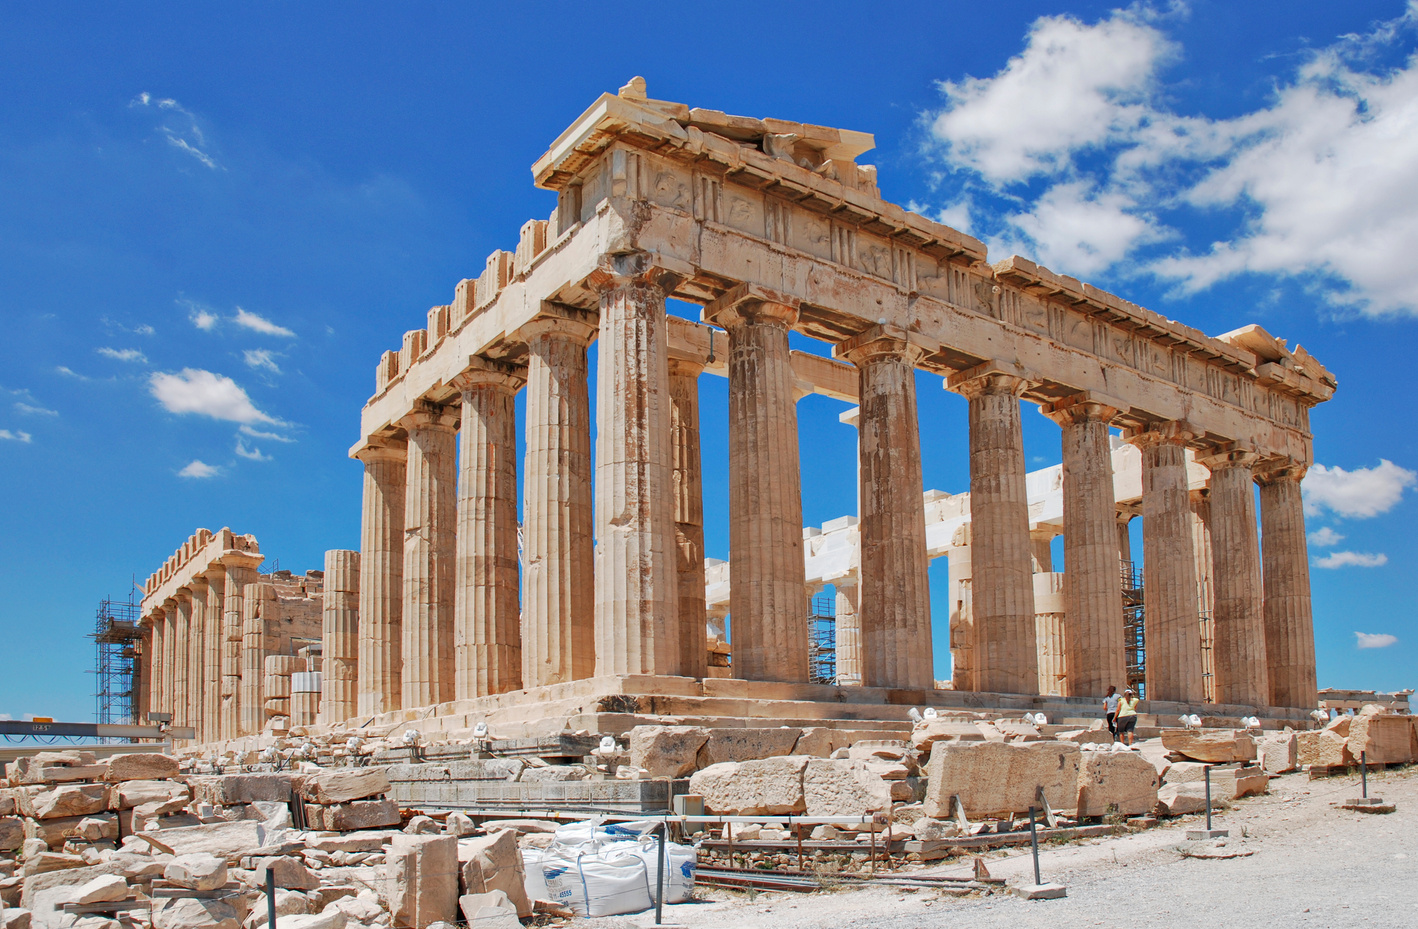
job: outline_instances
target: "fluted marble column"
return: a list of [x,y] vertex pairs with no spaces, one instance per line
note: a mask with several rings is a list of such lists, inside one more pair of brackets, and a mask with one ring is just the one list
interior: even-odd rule
[[355,455],[364,465],[359,599],[360,629],[358,660],[358,713],[365,717],[400,709],[402,705],[402,652],[405,491],[406,487],[406,442],[382,437],[369,443]]
[[1269,706],[1270,694],[1267,665],[1260,557],[1255,504],[1254,467],[1258,457],[1248,450],[1231,450],[1201,460],[1210,470],[1211,537],[1213,594],[1213,659],[1216,702],[1256,706]]
[[186,705],[190,725],[196,729],[196,742],[207,741],[206,695],[210,685],[206,664],[207,650],[207,636],[209,632],[209,600],[210,588],[206,578],[199,576],[191,579],[190,586],[192,604],[189,625],[190,634],[186,641],[188,653],[188,689]]
[[358,713],[358,688],[360,552],[347,550],[330,550],[325,553],[322,640],[322,676],[321,717],[326,724],[337,723],[353,717]]
[[1061,426],[1064,523],[1064,591],[1063,644],[1066,674],[1062,691],[1066,696],[1101,696],[1109,685],[1122,688],[1127,684],[1118,539],[1111,450],[1108,425],[1118,411],[1116,407],[1082,398],[1059,401],[1043,411]]
[[151,614],[150,622],[152,630],[149,649],[151,656],[150,686],[147,707],[148,713],[163,712],[164,691],[166,686],[166,676],[168,672],[164,659],[166,614],[160,608],[156,608]]
[[1291,461],[1268,462],[1258,469],[1255,477],[1260,486],[1260,513],[1262,529],[1263,603],[1266,657],[1269,670],[1270,705],[1283,707],[1308,708],[1316,706],[1316,674],[1308,557],[1300,483],[1307,466]]
[[858,608],[858,583],[855,577],[837,579],[833,583],[836,592],[835,601],[836,660],[837,684],[841,686],[860,686],[862,682],[862,643],[860,619]]
[[728,333],[729,425],[730,607],[734,678],[802,683],[809,679],[808,632],[804,599],[805,575],[802,542],[801,492],[795,391],[796,379],[791,368],[788,335],[799,314],[794,307],[773,300],[773,296],[740,285],[704,308],[704,320],[724,327]]
[[246,584],[242,591],[243,636],[242,640],[240,713],[242,735],[251,735],[261,732],[265,723],[264,700],[265,648],[265,621],[276,600],[275,588],[271,583],[254,582]]
[[1151,700],[1198,702],[1204,699],[1197,576],[1193,550],[1192,519],[1188,496],[1186,445],[1193,432],[1183,423],[1163,423],[1127,438],[1142,449],[1144,575],[1146,662],[1146,697]]
[[952,664],[951,684],[955,690],[964,691],[978,690],[975,684],[975,662],[974,655],[975,631],[971,592],[973,569],[971,554],[971,528],[968,522],[958,527],[953,534],[948,548],[949,622],[949,635]]
[[947,386],[969,399],[970,493],[973,577],[972,591],[975,643],[974,686],[981,691],[1028,694],[1038,693],[1039,685],[1025,464],[1018,399],[1028,383],[1023,377],[1002,372],[991,364],[952,375]]
[[226,566],[226,582],[223,611],[223,637],[221,662],[221,711],[220,716],[221,738],[226,739],[238,738],[242,733],[241,722],[241,686],[242,674],[241,655],[244,633],[244,591],[247,585],[256,582],[258,559],[227,555],[230,560]]
[[171,715],[171,721],[175,723],[180,715],[175,694],[180,692],[178,660],[177,635],[179,601],[175,598],[168,598],[163,605],[165,630],[162,660],[164,665],[164,684],[161,710]]
[[547,307],[548,314],[522,327],[521,334],[527,343],[526,442],[524,475],[523,540],[524,565],[521,681],[526,688],[592,677],[596,668],[593,507],[587,348],[596,331],[595,316],[559,307]]
[[211,565],[205,575],[208,582],[207,617],[203,646],[204,652],[203,660],[204,668],[202,703],[203,737],[205,741],[215,741],[221,739],[221,716],[223,673],[223,655],[225,640],[225,599],[227,580],[225,565],[219,563]]
[[173,655],[176,668],[173,702],[174,724],[184,726],[196,726],[192,710],[191,695],[194,691],[192,658],[193,626],[193,591],[189,588],[179,588],[177,592],[177,621],[173,630]]
[[1188,500],[1191,516],[1192,548],[1197,580],[1197,596],[1199,616],[1198,628],[1201,644],[1202,699],[1208,702],[1216,702],[1216,693],[1213,610],[1214,606],[1212,573],[1211,506],[1208,489],[1189,489]]
[[596,674],[676,674],[680,660],[674,545],[673,465],[664,288],[652,275],[622,276],[601,272],[593,281],[599,292],[598,376],[596,461],[595,646]]
[[933,689],[934,676],[919,430],[915,393],[915,364],[925,353],[904,331],[892,327],[876,326],[836,347],[833,353],[858,367],[860,407],[859,428],[860,537],[859,602],[863,686],[874,687]]
[[522,685],[523,660],[520,630],[515,397],[525,379],[521,368],[500,362],[474,359],[469,368],[451,382],[461,393],[462,410],[459,441],[461,475],[457,489],[456,578],[454,640],[455,695],[458,700],[518,690]]
[[427,707],[454,700],[454,595],[456,571],[456,414],[442,407],[421,401],[400,422],[408,434],[406,469],[403,554],[402,703],[403,708]]
[[679,674],[702,679],[707,674],[707,652],[702,475],[700,449],[698,378],[704,367],[694,362],[671,359],[669,365],[673,454],[677,595],[677,613],[681,649]]

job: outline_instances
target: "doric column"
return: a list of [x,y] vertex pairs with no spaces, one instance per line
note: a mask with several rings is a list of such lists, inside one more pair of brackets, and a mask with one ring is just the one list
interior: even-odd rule
[[277,598],[274,586],[269,583],[258,582],[245,585],[242,596],[243,622],[241,693],[240,707],[242,735],[260,734],[265,724],[264,700],[265,648],[265,620],[272,611]]
[[414,410],[399,421],[408,434],[406,469],[403,548],[402,705],[405,709],[426,707],[454,700],[454,594],[456,570],[456,414],[441,406],[419,401]]
[[951,684],[956,691],[976,691],[974,671],[975,667],[974,651],[975,633],[971,590],[973,570],[971,554],[971,525],[967,522],[955,529],[947,551],[949,600],[949,638],[952,663]]
[[150,643],[151,663],[149,697],[147,705],[148,713],[164,712],[164,692],[168,670],[165,663],[166,615],[161,608],[155,608],[150,615],[150,621],[152,632]]
[[244,632],[244,591],[247,585],[256,582],[259,556],[227,555],[225,593],[223,611],[223,637],[221,663],[221,711],[220,715],[221,735],[222,739],[233,739],[242,735],[241,720],[241,689],[242,671],[241,656]]
[[358,688],[360,552],[347,550],[330,550],[325,553],[322,646],[321,712],[324,723],[339,723],[358,714]]
[[[368,717],[398,709],[402,706],[402,650],[405,492],[406,488],[406,442],[381,437],[371,440],[355,455],[364,465],[359,598],[360,630],[358,661],[358,713]],[[260,719],[261,705],[254,707]]]
[[170,714],[172,722],[176,722],[179,717],[176,695],[182,685],[179,681],[179,662],[177,644],[177,635],[179,603],[178,598],[169,598],[163,603],[164,621],[164,641],[162,659],[164,667],[164,684],[161,711]]
[[843,577],[832,581],[836,592],[835,601],[836,663],[837,682],[838,686],[860,686],[862,682],[862,642],[860,618],[858,607],[858,589],[857,577]]
[[1038,693],[1038,673],[1025,463],[1018,399],[1029,382],[991,362],[949,377],[946,386],[969,399],[970,498],[973,572],[972,595],[975,641],[974,686],[981,691],[1029,694]]
[[191,710],[190,696],[194,688],[192,682],[192,650],[190,646],[193,640],[193,598],[191,588],[184,587],[177,590],[176,622],[171,632],[172,647],[175,669],[172,703],[173,721],[176,726],[196,726]]
[[527,366],[523,530],[523,632],[521,638],[521,682],[525,688],[591,677],[596,669],[593,509],[587,348],[596,331],[594,315],[555,306],[543,306],[547,314],[521,328],[528,350]]
[[1307,546],[1300,483],[1307,468],[1303,463],[1284,460],[1262,464],[1255,475],[1260,487],[1260,513],[1263,539],[1262,544],[1265,650],[1269,671],[1270,706],[1308,708],[1316,706],[1316,673]]
[[190,726],[196,728],[196,742],[205,742],[208,738],[208,723],[205,711],[207,690],[211,687],[206,666],[207,645],[206,638],[209,632],[209,596],[210,590],[206,577],[194,576],[189,583],[192,601],[189,623],[189,635],[186,641],[188,656],[188,688],[186,706]]
[[125,722],[138,725],[145,717],[151,699],[153,666],[152,655],[153,630],[151,625],[140,625],[136,628],[139,636],[137,654],[135,659],[131,702],[132,712]]
[[202,706],[204,741],[218,741],[221,737],[221,717],[223,674],[223,653],[226,635],[225,624],[225,597],[227,585],[226,567],[219,562],[209,567],[205,575],[208,583],[206,630],[203,645],[204,653],[203,660],[204,668]]
[[1119,508],[1116,513],[1117,533],[1117,541],[1120,564],[1125,568],[1130,569],[1132,564],[1132,556],[1129,524],[1136,514],[1129,509]]
[[1199,622],[1200,618],[1185,448],[1193,433],[1185,423],[1171,422],[1150,426],[1146,431],[1129,435],[1128,440],[1142,449],[1144,576],[1144,619],[1146,650],[1146,699],[1194,703],[1204,700]]
[[860,537],[859,600],[863,686],[932,690],[934,680],[919,430],[915,394],[915,364],[925,353],[904,330],[878,325],[834,348],[834,353],[858,367],[860,407],[859,428]]
[[[664,289],[655,274],[628,276],[601,271],[592,278],[600,297],[596,457],[595,650],[597,675],[678,673],[680,654],[676,603],[677,583],[674,568],[674,533],[673,478]],[[645,256],[627,256],[620,262],[639,266]]]
[[1214,604],[1212,611],[1214,684],[1216,703],[1258,706],[1269,706],[1270,688],[1268,681],[1260,556],[1255,503],[1254,466],[1259,456],[1249,450],[1233,449],[1201,459],[1211,471],[1210,487],[1212,575]]
[[522,647],[520,630],[515,395],[525,381],[521,367],[474,357],[469,368],[450,382],[461,393],[462,413],[458,439],[461,477],[457,488],[457,508],[454,646],[454,696],[459,700],[517,690],[522,686]]
[[1192,550],[1197,581],[1198,631],[1201,647],[1202,700],[1209,703],[1216,703],[1213,607],[1214,603],[1212,575],[1211,508],[1208,489],[1202,488],[1188,490],[1188,503],[1191,516]]
[[685,676],[703,679],[707,672],[707,652],[702,475],[700,449],[698,378],[704,367],[692,361],[671,359],[668,366],[671,403],[671,434],[673,446],[673,477],[676,554],[677,610],[681,651],[679,673]]
[[741,284],[704,308],[704,321],[724,327],[728,333],[730,572],[730,613],[734,676],[741,679],[797,682],[808,681],[808,628],[803,592],[805,585],[795,378],[790,362],[789,333],[799,314],[786,297]]
[[1067,696],[1102,696],[1108,686],[1126,687],[1121,579],[1109,423],[1118,411],[1117,407],[1082,395],[1047,406],[1042,411],[1061,426],[1064,524],[1064,589],[1063,644],[1065,659],[1065,685],[1061,692]]

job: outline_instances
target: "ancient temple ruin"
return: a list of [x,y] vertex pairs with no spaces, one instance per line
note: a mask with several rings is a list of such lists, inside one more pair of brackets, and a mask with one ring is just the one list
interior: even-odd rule
[[[343,606],[324,623],[325,720],[411,721],[452,732],[482,719],[532,727],[540,718],[597,731],[624,729],[638,714],[897,721],[909,705],[1036,707],[1042,699],[1036,596],[1052,597],[1054,701],[1090,702],[1126,677],[1119,521],[1142,518],[1148,699],[1158,706],[1196,707],[1209,698],[1224,711],[1295,720],[1316,706],[1315,660],[1300,480],[1313,459],[1308,410],[1333,395],[1336,380],[1311,355],[1251,325],[1216,338],[1018,257],[991,262],[982,242],[880,199],[874,167],[856,163],[874,144],[868,133],[726,114],[648,98],[639,80],[594,102],[532,167],[536,186],[558,193],[555,213],[524,225],[514,251],[498,251],[380,361],[351,455],[365,465],[361,551],[341,554]],[[854,564],[835,580],[851,656],[838,685],[809,684],[805,614],[815,542],[803,533],[796,400],[814,391],[858,405],[860,499]],[[697,382],[705,374],[729,378],[730,562],[726,570],[732,677],[709,673]],[[968,539],[930,540],[915,397],[917,370],[936,375],[969,405]],[[1063,459],[1050,535],[1062,534],[1065,572],[1044,595],[1036,587],[1041,522],[1032,518],[1021,432],[1021,400],[1060,424]],[[166,569],[143,602],[153,630],[155,708],[184,673],[165,642],[214,596],[193,570]],[[937,544],[968,561],[969,611],[951,622],[952,689],[934,682],[927,563]],[[223,551],[225,607],[218,696],[221,735],[248,733],[230,696],[246,693],[231,604],[256,567],[235,536]],[[1135,493],[1119,494],[1111,429],[1119,429],[1136,461]],[[526,390],[526,459],[517,461],[514,402]],[[789,350],[790,331],[830,344],[832,358]],[[667,298],[701,305],[702,323],[666,315]],[[1199,618],[1210,598],[1209,686]],[[593,342],[599,371],[594,408],[586,376]],[[516,468],[524,468],[520,554]]]

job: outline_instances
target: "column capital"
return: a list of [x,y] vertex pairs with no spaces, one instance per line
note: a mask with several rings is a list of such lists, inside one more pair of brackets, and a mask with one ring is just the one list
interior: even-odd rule
[[1141,449],[1167,444],[1185,446],[1204,431],[1185,420],[1166,421],[1150,423],[1143,428],[1128,427],[1124,431],[1124,441]]
[[1254,468],[1254,478],[1260,485],[1268,485],[1286,482],[1292,482],[1299,483],[1304,477],[1308,469],[1308,464],[1289,457],[1279,457],[1262,460]]
[[1196,460],[1213,472],[1223,469],[1237,467],[1254,468],[1261,456],[1251,448],[1241,444],[1232,442],[1221,448],[1207,453],[1198,455]]
[[597,269],[586,278],[586,285],[598,295],[621,288],[639,286],[655,287],[667,295],[673,292],[683,279],[692,275],[692,268],[675,269],[666,266],[670,263],[666,256],[638,251],[619,254],[607,254],[600,257]]
[[202,575],[194,575],[189,581],[187,585],[192,595],[203,592],[209,585],[207,578]]
[[265,556],[258,553],[238,551],[227,551],[213,563],[228,568],[249,568],[256,569],[263,563]]
[[1061,426],[1093,422],[1109,423],[1120,413],[1129,409],[1131,405],[1123,400],[1089,391],[1082,391],[1048,404],[1040,405],[1039,412]]
[[730,332],[738,325],[759,323],[776,324],[791,330],[799,321],[801,301],[790,295],[749,283],[740,283],[702,308],[701,317],[703,323],[717,325]]
[[407,442],[405,438],[378,434],[367,437],[351,449],[349,456],[367,464],[377,460],[404,460],[407,454]]
[[1016,362],[991,359],[975,366],[949,375],[944,382],[945,389],[958,393],[970,399],[989,394],[1010,394],[1020,397],[1033,383],[1024,367]]
[[668,370],[671,377],[698,377],[706,368],[703,362],[690,359],[684,359],[671,357],[668,361]]
[[455,430],[458,422],[458,415],[449,406],[424,400],[418,400],[411,411],[398,420],[398,424],[407,430],[414,429],[431,429],[451,432]]
[[935,350],[938,346],[918,334],[897,327],[879,323],[833,347],[833,358],[845,359],[860,368],[874,361],[891,358],[904,358],[914,366],[926,355]]
[[517,330],[516,337],[528,343],[536,339],[554,335],[577,342],[583,346],[589,345],[598,332],[597,316],[594,312],[543,300],[539,314]]
[[526,366],[517,365],[472,354],[469,358],[467,369],[449,380],[448,384],[464,394],[481,387],[492,387],[501,388],[513,393],[520,389],[526,381]]

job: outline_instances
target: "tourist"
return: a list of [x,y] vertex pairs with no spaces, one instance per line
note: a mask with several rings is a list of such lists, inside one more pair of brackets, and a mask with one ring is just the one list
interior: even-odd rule
[[1117,694],[1115,686],[1110,685],[1103,701],[1108,731],[1116,738],[1117,734],[1116,719],[1120,698]]
[[1116,717],[1117,737],[1130,747],[1133,745],[1135,727],[1137,722],[1137,710],[1140,700],[1131,688],[1125,690],[1123,698],[1120,702]]

